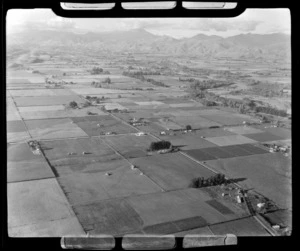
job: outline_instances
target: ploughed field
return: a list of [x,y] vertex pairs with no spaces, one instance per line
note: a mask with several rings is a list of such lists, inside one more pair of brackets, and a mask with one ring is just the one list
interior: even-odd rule
[[[154,80],[163,82],[172,88],[158,86],[122,75],[122,69],[110,67],[109,60],[104,59],[103,68],[112,72],[105,75],[92,75],[88,72],[90,65],[80,67],[51,59],[41,64],[29,64],[30,69],[40,71],[35,74],[27,70],[9,70],[7,81],[7,140],[8,228],[10,236],[30,236],[57,237],[65,235],[108,234],[119,236],[129,233],[156,234],[174,234],[178,237],[188,233],[207,233],[215,235],[230,233],[241,235],[268,235],[267,231],[252,217],[245,206],[218,196],[214,196],[205,189],[191,187],[191,179],[199,177],[207,178],[219,172],[232,179],[243,179],[238,184],[247,189],[253,189],[272,200],[282,208],[291,208],[291,164],[289,158],[280,153],[270,153],[262,144],[266,142],[290,141],[291,135],[290,130],[261,126],[245,125],[245,121],[252,123],[258,122],[252,117],[218,109],[206,107],[187,97],[178,77],[148,75]],[[148,150],[151,143],[160,140],[170,141],[178,151],[160,154]],[[54,87],[45,87],[45,78],[57,74],[59,81],[72,82]],[[87,95],[101,99],[100,103],[84,106]],[[100,89],[90,84],[94,81],[101,82],[108,77],[112,80],[111,84],[103,83]],[[40,153],[33,152],[28,142],[34,140],[39,143]],[[67,105],[74,100],[80,108],[71,108]],[[192,126],[193,131],[185,131],[187,125]]]

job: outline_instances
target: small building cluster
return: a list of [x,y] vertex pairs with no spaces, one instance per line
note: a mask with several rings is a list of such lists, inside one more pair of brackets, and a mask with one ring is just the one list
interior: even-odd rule
[[30,148],[33,153],[33,154],[37,155],[41,155],[41,149],[38,142],[34,140],[33,141],[29,141],[28,144]]
[[133,126],[145,126],[149,124],[149,122],[145,121],[144,118],[138,118],[140,119],[133,118],[131,119],[130,119],[128,123]]
[[266,144],[262,144],[266,147],[270,149],[268,150],[273,153],[274,152],[280,152],[284,154],[288,155],[288,154],[290,151],[290,146],[283,146],[273,143],[275,144],[270,144],[264,143]]

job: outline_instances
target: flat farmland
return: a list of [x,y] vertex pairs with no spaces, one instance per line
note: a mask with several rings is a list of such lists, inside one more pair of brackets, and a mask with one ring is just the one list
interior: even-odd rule
[[208,226],[204,226],[206,227],[192,228],[194,229],[179,232],[172,234],[176,237],[185,237],[186,235],[207,236],[212,236],[213,234],[209,228]]
[[107,115],[96,106],[89,106],[91,107],[86,107],[78,109],[67,109],[65,110],[69,113],[68,117],[82,117],[86,116],[87,117],[91,117],[103,115]]
[[51,238],[55,237],[60,238],[67,235],[74,236],[84,236],[85,233],[80,224],[76,216],[71,217],[57,220],[50,221],[40,222],[33,224],[25,225],[14,227],[8,227],[8,232],[10,237],[32,237],[36,238],[39,237],[51,237]]
[[256,125],[255,127],[265,132],[281,138],[282,139],[291,139],[292,133],[290,129],[283,128],[277,127],[273,127],[266,125]]
[[[258,144],[252,145],[254,144],[242,144],[234,146],[242,149],[253,154],[262,154],[267,153],[269,152],[265,150]],[[225,147],[227,146],[223,147],[223,148],[227,148]]]
[[99,95],[114,94],[118,93],[117,94],[127,93],[130,91],[122,90],[109,89],[101,88],[71,88],[71,90],[77,94],[82,95]]
[[184,134],[178,133],[175,135],[169,135],[165,136],[163,135],[159,135],[159,138],[163,139],[161,140],[166,140],[171,142],[173,146],[179,147],[182,150],[197,149],[211,147],[217,146],[216,145],[206,140],[201,138],[197,133],[190,133]]
[[206,163],[213,169],[226,175],[230,178],[245,178],[247,179],[238,183],[247,189],[255,188],[255,190],[272,200],[282,208],[291,207],[291,160],[280,153],[265,153],[267,154],[262,154],[240,157],[218,160],[211,160]]
[[156,102],[152,104],[151,103],[151,102],[155,102],[153,101],[149,101],[150,103],[148,104],[144,103],[143,105],[137,105],[136,103],[138,102],[135,102],[135,105],[129,106],[131,105],[127,105],[127,106],[129,109],[138,110],[154,110],[152,109],[156,110],[165,109],[169,108],[169,105],[163,104],[155,104]]
[[70,95],[72,96],[67,95],[63,96],[57,96],[53,95],[46,98],[44,97],[39,96],[35,97],[15,97],[14,99],[18,107],[19,106],[38,106],[59,105],[68,104],[69,102],[74,101],[78,103],[82,103],[85,101],[79,97],[75,95]]
[[106,110],[112,110],[116,109],[120,110],[124,110],[127,108],[125,107],[120,104],[116,102],[111,102],[109,103],[102,103],[100,104],[104,106]]
[[105,175],[105,172],[88,172],[62,176],[58,178],[58,181],[66,195],[69,201],[72,205],[92,203],[99,200],[132,196],[151,193],[161,192],[161,188],[154,183],[145,176],[140,174],[139,170],[131,170],[128,162],[124,162],[121,166],[119,162],[115,164],[116,168],[109,171],[110,175],[109,176]]
[[268,220],[269,221],[273,224],[281,224],[284,226],[288,226],[291,230],[292,228],[292,211],[290,210],[276,210],[278,211],[268,213],[264,215]]
[[7,149],[7,182],[12,182],[32,180],[48,178],[52,178],[55,176],[46,161],[42,155],[36,155],[32,153],[27,143],[21,143],[19,144],[8,144]]
[[[55,179],[45,179],[41,180],[12,183],[7,184],[8,203],[8,224],[9,226],[8,231],[11,236],[17,235],[18,236],[37,236],[44,235],[53,237],[53,233],[55,235],[59,233],[65,235],[72,233],[77,235],[84,234],[83,230],[75,216],[64,195]],[[62,229],[61,222],[62,219],[69,220],[64,222],[65,225]],[[43,229],[42,233],[38,230]],[[29,232],[25,232],[28,230],[32,230]],[[48,229],[46,233],[44,230]]]
[[7,121],[6,124],[7,132],[22,132],[27,131],[27,127],[26,129],[24,122],[20,120],[15,120],[17,121]]
[[71,112],[64,110],[45,110],[43,111],[34,111],[24,112],[20,112],[21,117],[25,120],[27,121],[31,120],[50,119],[56,119],[60,118],[64,119],[65,118],[73,115],[74,116]]
[[187,108],[187,109],[191,107],[196,108],[194,109],[199,109],[197,108],[202,106],[198,106],[194,104],[196,103],[178,103],[176,104],[169,104],[170,107],[177,108]]
[[159,135],[160,132],[165,130],[166,129],[161,126],[157,124],[150,122],[149,125],[139,126],[134,126],[138,129],[143,132],[150,133],[152,133],[156,135]]
[[133,207],[124,199],[112,199],[83,205],[77,205],[73,206],[74,211],[76,214],[80,223],[83,227],[86,232],[90,234],[109,234],[115,237],[120,237],[127,233],[130,233],[142,229],[143,221],[139,215]]
[[27,143],[22,143],[18,144],[8,144],[7,149],[7,182],[15,182],[33,180],[49,178],[55,177],[51,169],[42,155],[37,155],[33,154],[29,147]]
[[115,98],[111,98],[105,97],[107,98],[106,102],[109,103],[114,103],[127,104],[133,106],[131,105],[136,105],[130,97],[123,97],[123,95],[119,95],[121,96]]
[[29,84],[23,85],[17,84],[19,85],[7,85],[7,90],[29,90],[36,89],[34,90],[41,89],[45,89],[44,85],[42,84]]
[[18,144],[7,144],[7,161],[14,161],[12,162],[21,161],[28,161],[40,159],[43,157],[40,155],[35,155],[30,149],[28,144],[26,143],[20,143]]
[[225,235],[229,233],[231,234],[235,234],[237,236],[270,236],[270,234],[252,217],[246,217],[248,218],[244,218],[226,222],[222,223],[216,224],[209,226],[210,229],[214,235]]
[[147,147],[148,149],[152,141],[157,141],[151,137],[147,135],[143,136],[129,135],[128,133],[128,135],[106,136],[102,139],[118,151],[124,156],[127,158],[132,158],[143,157],[147,155]]
[[200,116],[208,119],[214,121],[223,125],[236,125],[243,124],[244,121],[253,122],[251,121],[256,121],[256,120],[247,115],[240,114],[227,112],[215,109],[209,109],[207,110],[202,110],[197,113],[200,115]]
[[53,96],[56,94],[49,89],[34,89],[32,90],[10,90],[11,95],[15,97],[30,97],[49,96]]
[[117,120],[110,115],[100,115],[102,116],[92,115],[94,116],[84,117],[73,117],[72,120],[75,124],[83,130],[87,135],[92,136],[98,136],[102,134],[114,132],[118,134],[124,134],[136,132],[138,131],[126,124],[121,121]]
[[[140,118],[152,119],[156,121],[160,118],[159,116],[155,114],[155,109],[154,111],[152,110],[144,110],[140,109],[142,110],[131,110],[134,111],[128,114],[133,118],[139,119]],[[118,114],[115,115],[118,116]]]
[[22,119],[19,113],[19,112],[15,106],[7,106],[7,110],[5,111],[7,111],[6,115],[7,115],[6,117],[7,121],[23,120]]
[[[115,169],[120,165],[124,165],[124,161],[118,161],[122,158],[115,153],[112,149],[99,138],[78,138],[76,139],[57,140],[49,141],[42,141],[41,146],[46,156],[50,163],[56,170],[59,176],[79,172],[103,172],[109,170]],[[114,160],[118,162],[110,162]]]
[[88,135],[80,128],[75,124],[72,124],[70,119],[64,118],[60,118],[62,119],[53,119],[33,120],[29,120],[25,121],[27,127],[32,137],[36,139],[55,139],[59,138],[80,137],[84,137]]
[[[207,153],[207,154],[216,158],[222,159],[223,158],[229,158],[234,157],[236,156],[231,153],[231,152],[223,150],[223,147],[211,147],[207,148],[204,148],[200,150],[197,149],[197,151],[199,151]],[[200,153],[199,156],[201,155]],[[201,161],[200,158],[199,160]]]
[[239,115],[232,114],[228,113],[229,114],[220,114],[204,115],[200,115],[203,117],[221,124],[224,125],[236,125],[243,124],[244,121],[252,121],[254,120],[250,117],[246,117]]
[[202,176],[206,178],[214,174],[206,168],[179,153],[168,153],[170,154],[156,155],[141,158],[137,158],[132,160],[133,164],[135,165],[143,172],[158,184],[166,190],[170,190],[186,188],[190,185],[193,178]]
[[218,137],[233,135],[235,135],[236,134],[227,130],[224,130],[224,128],[210,128],[208,129],[203,129],[195,131],[195,134],[201,136],[205,138]]
[[187,154],[189,156],[199,161],[204,161],[216,159],[218,158],[216,157],[215,156],[203,151],[200,149],[193,149],[189,150],[184,150],[183,152]]
[[8,78],[6,79],[7,85],[25,84],[30,84],[31,82],[26,78]]
[[[157,115],[164,116],[172,116],[177,118],[182,116],[187,117],[187,116],[191,117],[195,117],[202,118],[199,115],[200,112],[206,109],[202,109],[192,110],[194,109],[188,110],[184,110],[180,108],[171,108],[170,106],[170,108],[158,111],[157,110]],[[203,122],[204,121],[208,119],[203,118]]]
[[188,125],[192,125],[190,126],[195,129],[204,128],[208,128],[214,126],[221,126],[221,124],[215,122],[205,118],[198,116],[180,116],[173,118],[174,122],[175,122],[181,126],[181,128],[185,128],[187,124]]
[[166,104],[172,105],[183,104],[190,104],[197,105],[199,104],[191,100],[187,99],[181,99],[175,98],[177,99],[168,98],[170,99],[164,99],[162,102]]
[[147,106],[152,105],[150,106],[159,105],[164,105],[164,103],[159,101],[145,101],[141,102],[143,101],[138,102],[136,101],[135,103],[141,106],[145,106],[143,105]]
[[284,138],[285,137],[281,137],[277,135],[269,133],[270,132],[261,132],[263,133],[260,133],[248,134],[244,136],[246,137],[253,140],[260,142],[274,141],[279,140],[283,140]]
[[[87,116],[104,115],[106,114],[96,107],[89,107],[78,109],[68,109],[66,108],[62,105],[58,105],[54,106],[37,106],[19,107],[20,114],[23,119],[26,120],[46,119],[59,118],[77,117]],[[89,115],[92,114],[94,115]]]
[[35,75],[31,77],[28,77],[29,82],[33,84],[36,84],[44,88],[45,78],[44,76],[39,75]]
[[234,133],[237,134],[250,134],[261,133],[264,131],[254,128],[255,127],[245,126],[236,126],[238,127],[234,127],[224,128],[224,129]]
[[240,145],[226,145],[228,146],[223,146],[222,149],[223,150],[237,157],[243,156],[247,156],[255,154],[254,153],[244,148],[240,147],[238,146]]
[[[139,215],[143,221],[145,231],[148,227],[160,224],[162,228],[164,223],[167,223],[167,227],[177,221],[199,216],[203,219],[199,224],[199,227],[229,220],[237,219],[241,214],[237,212],[231,206],[220,201],[219,203],[225,207],[232,210],[230,214],[223,214],[207,203],[211,198],[205,193],[198,189],[189,188],[189,189],[180,190],[161,193],[150,194],[132,197],[126,199]],[[194,229],[196,227],[193,222],[185,222],[190,223]],[[185,230],[189,229],[188,223],[183,229]],[[179,232],[180,228],[178,229],[173,232]]]
[[160,118],[158,119],[157,120],[157,124],[161,126],[162,127],[163,127],[168,130],[170,129],[172,130],[181,129],[182,127],[173,121],[171,120],[173,119],[165,118]]
[[65,88],[61,89],[57,88],[53,88],[52,90],[51,88],[51,92],[56,96],[72,96],[77,94],[72,91],[72,90]]
[[49,178],[54,178],[55,176],[45,159],[35,159],[37,160],[21,161],[8,161],[7,164],[7,181],[8,183],[12,182],[16,182],[34,180]]
[[61,105],[51,105],[47,106],[30,106],[20,107],[22,106],[18,107],[18,108],[21,113],[28,112],[38,112],[51,111],[64,110],[65,108],[65,106]]
[[239,135],[227,135],[229,136],[211,137],[206,137],[205,139],[216,145],[221,146],[233,145],[253,143],[253,144],[257,142],[253,139],[251,139],[245,136]]

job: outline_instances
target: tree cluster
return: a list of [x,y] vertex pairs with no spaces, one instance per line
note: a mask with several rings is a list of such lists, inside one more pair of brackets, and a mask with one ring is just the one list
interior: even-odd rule
[[215,106],[218,104],[215,102],[210,100],[204,99],[202,99],[201,102],[204,106]]
[[100,99],[100,97],[92,96],[86,96],[86,99],[90,102],[94,102],[98,104],[102,102],[101,101],[105,100],[105,98],[103,95]]
[[110,74],[110,72],[108,71],[104,71],[102,68],[98,67],[93,67],[91,71],[90,69],[90,73],[93,75],[106,74]]
[[98,82],[94,81],[90,84],[96,88],[101,88],[102,86],[100,82]]
[[101,82],[104,83],[111,84],[111,79],[108,77],[106,78]]
[[286,111],[277,109],[278,108],[269,107],[259,106],[261,107],[256,107],[255,111],[257,112],[269,114],[277,116],[286,117],[288,114],[287,115]]
[[198,177],[193,179],[190,186],[194,188],[200,188],[204,187],[213,186],[224,184],[227,184],[228,180],[226,179],[224,174],[221,174],[219,173],[206,179],[203,177]]
[[74,108],[72,109],[78,108],[78,106],[77,102],[73,101],[71,101],[68,105],[70,108]]
[[45,60],[38,58],[36,58],[32,60],[31,63],[43,63],[44,61]]
[[173,145],[168,141],[164,141],[165,140],[161,141],[153,142],[150,144],[149,150],[152,151],[156,151],[164,149],[171,149],[169,148]]
[[203,81],[197,80],[194,81],[190,84],[190,88],[193,90],[198,91],[200,90],[201,91],[209,89],[217,88],[227,86],[233,85],[235,83],[231,82],[217,80],[213,80],[209,79],[211,80],[201,80]]

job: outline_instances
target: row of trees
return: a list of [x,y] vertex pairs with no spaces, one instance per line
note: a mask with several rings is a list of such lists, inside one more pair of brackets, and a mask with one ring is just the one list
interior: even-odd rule
[[102,81],[100,82],[92,81],[91,85],[97,88],[101,88],[102,86],[102,84],[111,84],[112,82],[110,78],[108,77],[106,78]]
[[151,83],[152,84],[156,86],[165,87],[169,87],[171,86],[167,85],[160,81],[157,81],[153,79],[145,79],[146,81]]
[[194,78],[185,78],[179,77],[179,81],[182,82],[194,82],[197,80]]
[[94,102],[98,104],[105,100],[105,98],[103,95],[100,99],[100,97],[92,96],[86,96],[85,98],[90,102]]
[[126,71],[128,72],[124,71],[123,74],[123,75],[127,76],[131,75],[129,76],[133,76],[134,74],[134,76],[149,75],[160,75],[162,74],[158,71],[155,71],[151,70],[143,71],[139,70],[141,71]]
[[231,82],[217,80],[213,80],[209,79],[211,80],[205,80],[199,81],[201,80],[196,80],[191,83],[190,88],[193,90],[198,90],[202,91],[204,90],[216,88],[233,85],[235,83]]
[[269,114],[277,116],[285,117],[289,114],[286,113],[286,111],[277,109],[272,107],[267,107],[259,106],[261,107],[256,107],[256,110],[255,111],[257,112]]
[[226,179],[224,174],[221,174],[219,173],[213,176],[209,177],[206,179],[203,177],[198,177],[193,179],[191,183],[190,187],[196,188],[200,188],[204,187],[213,186],[224,184],[227,184],[228,182],[228,180]]
[[[139,79],[139,80],[148,82],[156,86],[166,87],[170,87],[169,86],[160,81],[157,81],[153,79],[149,78],[145,78],[143,74],[142,73],[144,72],[123,72],[123,75],[134,78]],[[147,74],[150,75],[161,75],[159,74]]]
[[171,142],[167,141],[163,141],[165,140],[161,141],[153,142],[150,144],[149,150],[152,151],[156,151],[164,149],[170,149],[172,145]]

